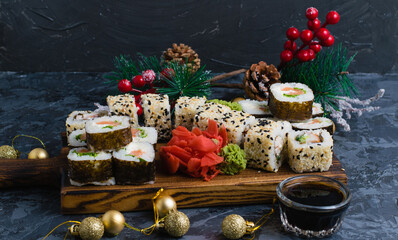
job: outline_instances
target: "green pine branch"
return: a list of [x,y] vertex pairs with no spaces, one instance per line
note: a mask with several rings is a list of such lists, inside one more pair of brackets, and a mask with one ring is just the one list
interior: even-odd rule
[[314,91],[314,101],[321,103],[324,109],[328,106],[338,110],[337,102],[338,96],[343,96],[352,97],[357,95],[358,93],[357,89],[348,75],[348,67],[353,60],[356,54],[348,58],[348,53],[346,48],[343,49],[341,43],[338,46],[319,53],[313,61],[301,63],[296,59],[286,64],[281,70],[282,75],[281,80],[283,82],[299,82],[307,85]]

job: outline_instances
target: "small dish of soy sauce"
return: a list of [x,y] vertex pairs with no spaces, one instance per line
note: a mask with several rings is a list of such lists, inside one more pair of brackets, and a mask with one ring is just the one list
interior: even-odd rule
[[326,237],[330,236],[338,230],[342,224],[343,218],[351,200],[351,194],[346,185],[337,180],[327,177],[315,175],[301,175],[285,179],[279,184],[276,189],[280,210],[280,216],[283,226],[286,231],[294,233],[298,236],[303,237]]

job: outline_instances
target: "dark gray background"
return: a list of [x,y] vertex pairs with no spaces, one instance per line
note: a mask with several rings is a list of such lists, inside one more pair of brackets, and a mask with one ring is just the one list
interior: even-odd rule
[[375,1],[367,0],[345,1],[309,1],[299,0],[277,1],[253,0],[249,1],[207,0],[198,1],[190,0],[147,1],[127,0],[120,1],[110,0],[73,0],[69,1],[55,0],[0,0],[0,71],[112,71],[112,57],[121,54],[135,54],[140,51],[146,55],[158,55],[174,42],[183,42],[192,46],[209,69],[218,72],[233,70],[240,66],[247,66],[260,60],[275,64],[279,64],[279,55],[283,47],[286,29],[293,25],[301,30],[306,27],[305,11],[308,6],[318,7],[322,23],[328,11],[334,9],[341,14],[341,23],[328,27],[337,40],[350,49],[351,54],[357,51],[358,55],[350,68],[352,72],[397,73],[398,33],[398,0]]

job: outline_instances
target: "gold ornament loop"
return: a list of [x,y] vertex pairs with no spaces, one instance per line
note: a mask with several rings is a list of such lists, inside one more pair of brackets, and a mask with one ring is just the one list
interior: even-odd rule
[[[35,139],[39,141],[42,145],[45,150],[46,150],[45,144],[38,138],[34,136],[22,134],[18,134],[20,135],[16,135],[12,140],[12,145],[11,145],[14,149],[14,145],[13,145],[16,138],[21,137],[26,137]],[[25,152],[24,154],[26,154]]]
[[[272,207],[270,211],[262,216],[258,221],[254,224],[251,222],[246,221],[246,223],[248,227],[246,231],[246,234],[251,234],[252,236],[252,237],[248,239],[251,240],[255,238],[255,231],[257,230],[267,222],[270,216],[274,213],[275,209],[276,198],[274,196],[273,200]],[[251,226],[248,225],[249,223]]]
[[164,217],[160,219],[159,220],[159,215],[158,210],[156,206],[155,201],[164,190],[162,187],[155,195],[152,199],[154,215],[155,223],[149,227],[142,229],[136,228],[132,226],[131,226],[127,223],[124,224],[126,227],[131,229],[142,233],[146,235],[150,235],[155,229],[159,222],[164,220],[166,218]]
[[[73,223],[78,224],[82,223],[78,221],[67,221],[65,222],[64,222],[60,224],[51,230],[42,240],[46,239],[47,237],[59,227],[65,224]],[[67,232],[64,239],[66,239],[68,232]]]

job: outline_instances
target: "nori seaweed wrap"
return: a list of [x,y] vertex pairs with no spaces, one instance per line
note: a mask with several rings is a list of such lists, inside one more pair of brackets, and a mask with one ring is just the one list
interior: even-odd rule
[[110,117],[103,117],[88,121],[86,124],[86,130],[87,144],[89,148],[96,151],[117,149],[126,145],[130,143],[132,140],[131,128],[129,122],[129,118],[124,116],[114,116]]
[[114,173],[116,180],[116,184],[126,185],[124,184],[136,185],[148,183],[150,184],[154,183],[155,179],[155,162],[154,164],[155,153],[153,145],[145,142],[137,143],[133,142],[122,148],[117,151],[113,151],[113,159]]
[[115,182],[112,171],[112,156],[110,153],[102,152],[93,152],[86,148],[82,147],[83,148],[75,148],[70,150],[67,159],[68,157],[69,172],[70,182],[72,185],[79,186],[91,184],[98,185],[114,185]]
[[293,121],[297,121],[310,119],[312,116],[312,107],[314,96],[312,90],[307,86],[303,84],[299,83],[276,83],[271,85],[270,91],[269,108],[274,117],[284,120]]

